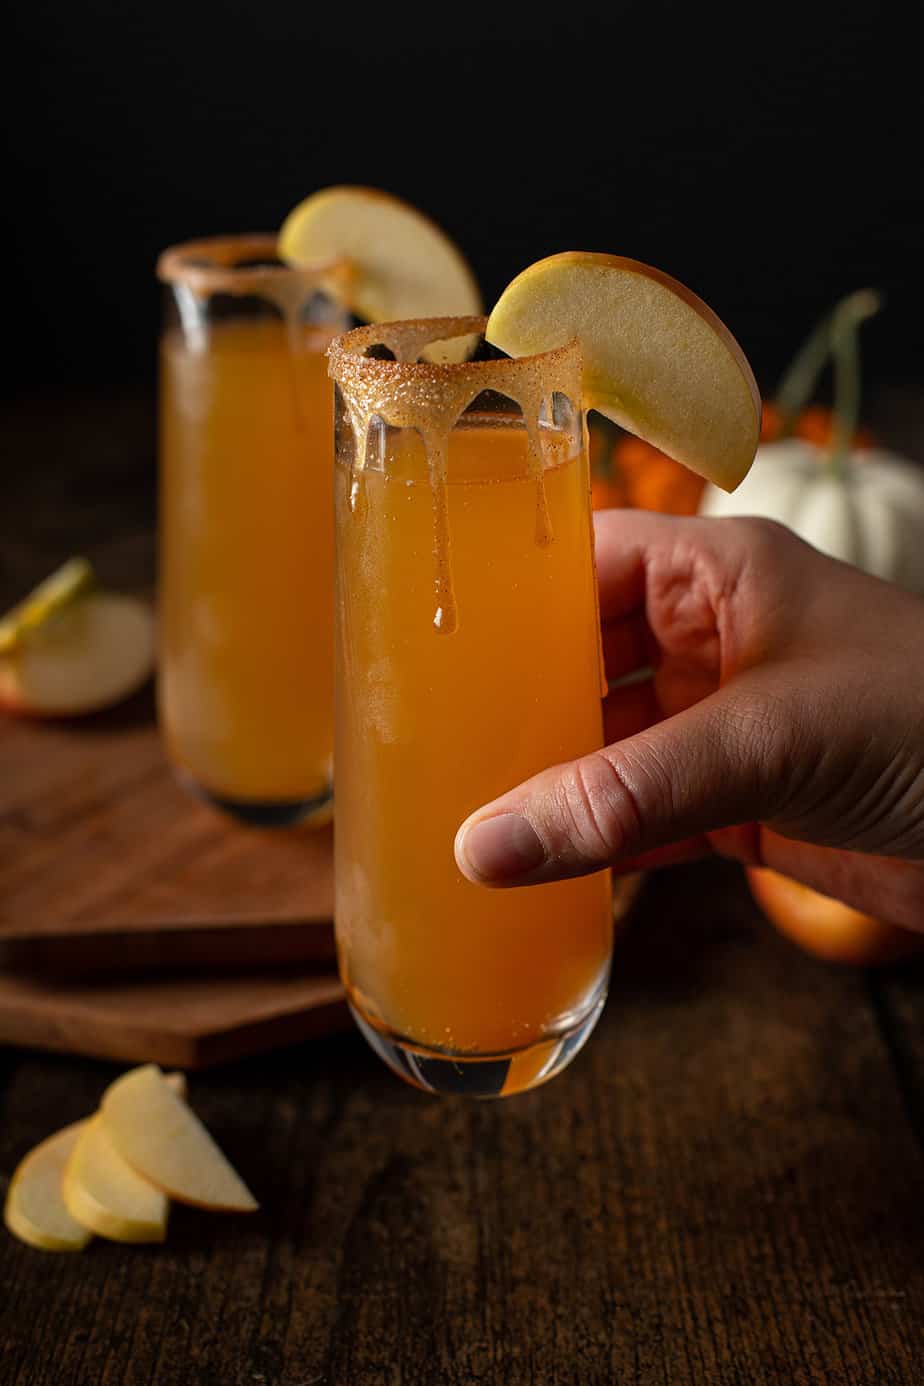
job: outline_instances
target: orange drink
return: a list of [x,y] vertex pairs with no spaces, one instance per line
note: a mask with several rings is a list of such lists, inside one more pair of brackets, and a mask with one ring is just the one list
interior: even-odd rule
[[160,717],[168,752],[177,768],[213,801],[254,822],[290,822],[319,807],[330,794],[333,735],[333,641],[332,394],[324,352],[341,317],[321,293],[317,273],[274,265],[275,237],[256,237],[197,243],[166,253],[158,269],[170,286],[173,321],[164,333],[161,352],[161,630]]
[[[492,891],[467,882],[454,864],[453,836],[469,812],[544,767],[602,746],[600,655],[579,352],[576,344],[539,357],[436,365],[415,361],[426,341],[480,331],[481,319],[360,328],[334,343],[330,370],[337,383],[337,634],[336,638],[337,934],[342,975],[356,1019],[375,1049],[401,1074],[429,1090],[495,1096],[531,1087],[560,1071],[588,1036],[604,1002],[613,930],[610,873],[512,891]],[[399,359],[382,361],[364,353],[381,342]]]

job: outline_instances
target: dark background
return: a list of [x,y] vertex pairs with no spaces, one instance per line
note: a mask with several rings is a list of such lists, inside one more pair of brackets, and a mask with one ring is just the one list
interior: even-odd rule
[[924,357],[919,260],[923,220],[921,60],[907,29],[914,7],[848,3],[797,7],[609,4],[602,19],[568,5],[543,22],[538,7],[389,6],[229,3],[31,0],[12,11],[5,32],[7,78],[3,85],[5,301],[15,352],[5,391],[152,384],[158,303],[152,265],[164,244],[198,235],[275,227],[306,193],[332,182],[367,182],[399,193],[436,217],[466,249],[489,302],[514,274],[539,256],[567,248],[610,250],[650,261],[687,282],[712,304],[741,340],[767,390],[814,319],[841,293],[869,282],[885,289],[889,308],[866,333],[866,374],[871,381],[921,379]]

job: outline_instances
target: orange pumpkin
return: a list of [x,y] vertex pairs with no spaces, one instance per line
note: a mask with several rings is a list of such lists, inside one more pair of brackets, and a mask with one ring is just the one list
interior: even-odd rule
[[615,436],[609,428],[592,422],[590,428],[590,453],[592,480],[592,501],[595,509],[621,507],[638,508],[682,515],[696,514],[704,484],[702,479],[646,442],[628,434]]
[[771,400],[763,400],[762,405],[760,435],[760,442],[774,441],[783,435],[783,415],[777,405]]
[[[792,435],[813,443],[820,448],[827,448],[834,440],[834,414],[831,409],[820,405],[810,405],[798,414],[792,429]],[[771,399],[763,402],[760,437],[761,442],[778,441],[784,434],[782,411]],[[854,433],[851,445],[852,451],[867,449],[875,446],[875,437],[868,428],[860,427]]]
[[924,950],[924,935],[899,928],[864,914],[840,901],[817,892],[799,882],[768,868],[748,867],[746,873],[752,894],[764,913],[781,933],[806,951],[826,961],[865,967],[897,961]]

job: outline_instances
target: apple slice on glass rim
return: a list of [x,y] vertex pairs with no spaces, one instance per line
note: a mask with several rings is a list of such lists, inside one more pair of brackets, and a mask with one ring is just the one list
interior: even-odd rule
[[761,398],[748,362],[731,333],[709,307],[690,290],[661,271],[623,256],[569,251],[532,264],[507,286],[491,313],[485,333],[487,341],[514,357],[550,350],[577,338],[584,354],[583,402],[725,490],[732,490],[744,478],[753,460],[759,437]]
[[[279,254],[289,265],[306,266],[345,261],[350,268],[341,295],[353,312],[370,323],[425,317],[478,316],[483,310],[476,279],[460,250],[437,224],[410,204],[382,190],[361,186],[340,185],[319,190],[300,203],[287,217],[279,234]],[[478,339],[462,338],[428,347],[424,354],[429,360],[458,361],[468,355]]]

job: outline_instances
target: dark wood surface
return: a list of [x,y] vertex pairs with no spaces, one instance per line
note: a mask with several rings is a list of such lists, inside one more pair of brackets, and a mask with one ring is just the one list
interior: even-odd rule
[[[44,1255],[0,1237],[0,1378],[6,1386],[127,1383],[304,1386],[308,1383],[617,1383],[702,1385],[919,1383],[924,1373],[924,1210],[920,1110],[922,971],[875,981],[808,961],[761,923],[736,871],[694,868],[650,882],[618,952],[612,997],[598,1032],[568,1072],[537,1093],[491,1105],[428,1098],[394,1080],[355,1036],[331,1038],[191,1079],[191,1098],[261,1199],[263,1211],[248,1221],[175,1210],[166,1247],[133,1249],[95,1241],[82,1256]],[[1,1063],[0,1169],[7,1177],[22,1154],[53,1127],[85,1114],[115,1070],[107,1065],[7,1051]]]
[[[194,1076],[190,1096],[264,1205],[251,1220],[235,1220],[176,1210],[165,1247],[132,1249],[98,1241],[78,1257],[41,1254],[0,1235],[0,1382],[5,1386],[417,1386],[520,1386],[765,1386],[918,1386],[924,1376],[924,971],[919,964],[873,977],[807,960],[762,922],[736,869],[711,864],[649,880],[616,956],[612,997],[599,1029],[571,1069],[541,1091],[490,1105],[428,1098],[395,1080],[352,1033]],[[0,1049],[0,1192],[20,1157],[52,1129],[87,1113],[116,1069],[108,1064]],[[0,562],[9,555],[0,506]]]

